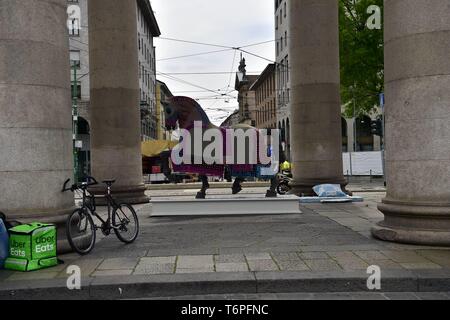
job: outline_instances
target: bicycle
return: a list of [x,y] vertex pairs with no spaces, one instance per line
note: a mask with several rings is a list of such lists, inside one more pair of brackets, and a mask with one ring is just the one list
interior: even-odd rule
[[[95,196],[88,192],[88,188],[98,184],[97,180],[92,177],[87,177],[87,181],[80,184],[73,184],[70,188],[66,188],[71,179],[66,180],[63,187],[62,192],[70,191],[75,192],[78,190],[82,191],[82,205],[71,214],[67,220],[66,225],[67,238],[72,249],[80,255],[85,255],[91,252],[95,245],[97,230],[101,230],[104,235],[109,236],[113,230],[118,239],[125,244],[129,244],[134,242],[138,236],[139,232],[139,223],[137,215],[134,209],[131,205],[124,203],[119,204],[112,198],[111,191],[112,186],[116,180],[106,180],[101,182],[106,184],[107,190],[105,197],[107,203],[108,215],[106,221],[97,213],[95,200]],[[98,227],[94,222],[93,215],[102,223]]]

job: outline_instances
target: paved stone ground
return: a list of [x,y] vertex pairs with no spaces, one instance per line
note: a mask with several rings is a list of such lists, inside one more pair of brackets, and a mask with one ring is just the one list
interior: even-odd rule
[[[0,288],[3,281],[59,279],[67,277],[65,269],[70,263],[80,266],[84,277],[105,277],[109,276],[122,277],[133,275],[150,275],[255,272],[299,272],[332,272],[365,271],[369,265],[378,265],[384,270],[415,271],[438,270],[450,270],[450,249],[402,245],[382,242],[374,239],[369,235],[371,226],[382,219],[382,215],[376,209],[376,204],[385,194],[374,192],[357,194],[365,197],[366,202],[357,204],[313,204],[301,206],[302,214],[263,216],[203,217],[149,218],[150,205],[137,206],[141,227],[141,234],[135,243],[127,246],[123,245],[113,236],[100,240],[91,254],[85,257],[72,254],[60,256],[67,263],[54,268],[30,273],[0,272]],[[172,196],[191,194],[195,194],[195,190],[179,190]],[[263,192],[265,189],[250,189],[245,192]],[[149,194],[154,197],[161,195],[159,191]],[[226,193],[229,191],[218,189],[213,192]]]

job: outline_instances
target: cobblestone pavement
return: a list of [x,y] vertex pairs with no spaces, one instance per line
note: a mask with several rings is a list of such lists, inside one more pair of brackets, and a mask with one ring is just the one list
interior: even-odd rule
[[[302,206],[303,214],[295,215],[238,217],[191,218],[148,218],[148,206],[138,206],[142,229],[139,240],[134,244],[125,247],[113,238],[103,239],[98,243],[94,252],[89,257],[81,257],[71,254],[61,257],[69,262],[81,265],[84,274],[96,277],[107,276],[184,273],[273,271],[339,271],[363,270],[374,264],[386,269],[438,269],[450,267],[450,250],[444,250],[382,243],[371,238],[370,233],[371,226],[382,219],[382,215],[376,209],[376,202],[382,198],[382,193],[363,194],[366,199],[366,203],[331,205],[314,204]],[[43,279],[61,276],[65,276],[64,266],[27,274],[13,273],[7,280],[35,278]],[[260,190],[249,190],[255,192]]]
[[[137,241],[133,244],[126,246],[122,244],[113,236],[100,240],[91,254],[84,257],[72,254],[60,256],[66,263],[57,267],[30,273],[0,272],[0,286],[2,281],[50,279],[67,277],[65,269],[67,265],[74,264],[80,266],[83,277],[208,273],[218,273],[286,271],[326,272],[366,270],[369,265],[378,265],[384,270],[441,270],[450,269],[450,249],[402,245],[382,242],[372,238],[370,234],[371,226],[382,219],[382,215],[376,209],[376,205],[384,195],[383,193],[359,193],[367,200],[363,203],[351,204],[313,204],[301,206],[302,214],[263,216],[205,217],[149,218],[150,205],[137,206],[142,230]],[[247,190],[247,192],[262,192],[259,190]],[[178,194],[187,194],[182,189]]]

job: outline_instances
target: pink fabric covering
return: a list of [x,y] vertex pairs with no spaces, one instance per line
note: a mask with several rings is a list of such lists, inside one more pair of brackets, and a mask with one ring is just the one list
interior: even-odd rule
[[[222,177],[224,173],[225,167],[224,165],[208,165],[188,164],[176,165],[172,162],[174,172],[190,174],[197,174],[201,175]],[[246,174],[254,175],[256,165],[242,164],[238,165],[233,164],[229,166],[233,172],[242,174]],[[226,130],[232,128],[221,127],[222,134],[225,141],[223,152],[225,156],[227,153],[227,145],[230,143],[226,137]],[[193,125],[186,129],[189,130],[193,129]],[[257,151],[259,152],[259,142],[257,146]],[[208,127],[207,125],[204,125],[204,129]],[[259,153],[258,154],[258,164],[259,162]],[[259,140],[259,133],[258,138]]]

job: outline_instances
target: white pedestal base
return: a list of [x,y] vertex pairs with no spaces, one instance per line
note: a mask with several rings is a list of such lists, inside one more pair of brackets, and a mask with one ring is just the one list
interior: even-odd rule
[[151,201],[152,206],[151,217],[174,216],[213,216],[236,215],[268,215],[291,214],[296,214],[300,213],[299,202],[299,197],[290,195],[286,196],[279,196],[276,198],[267,198],[263,195],[248,194],[250,195],[228,196],[210,196],[204,200],[197,200],[190,197],[160,198]]

